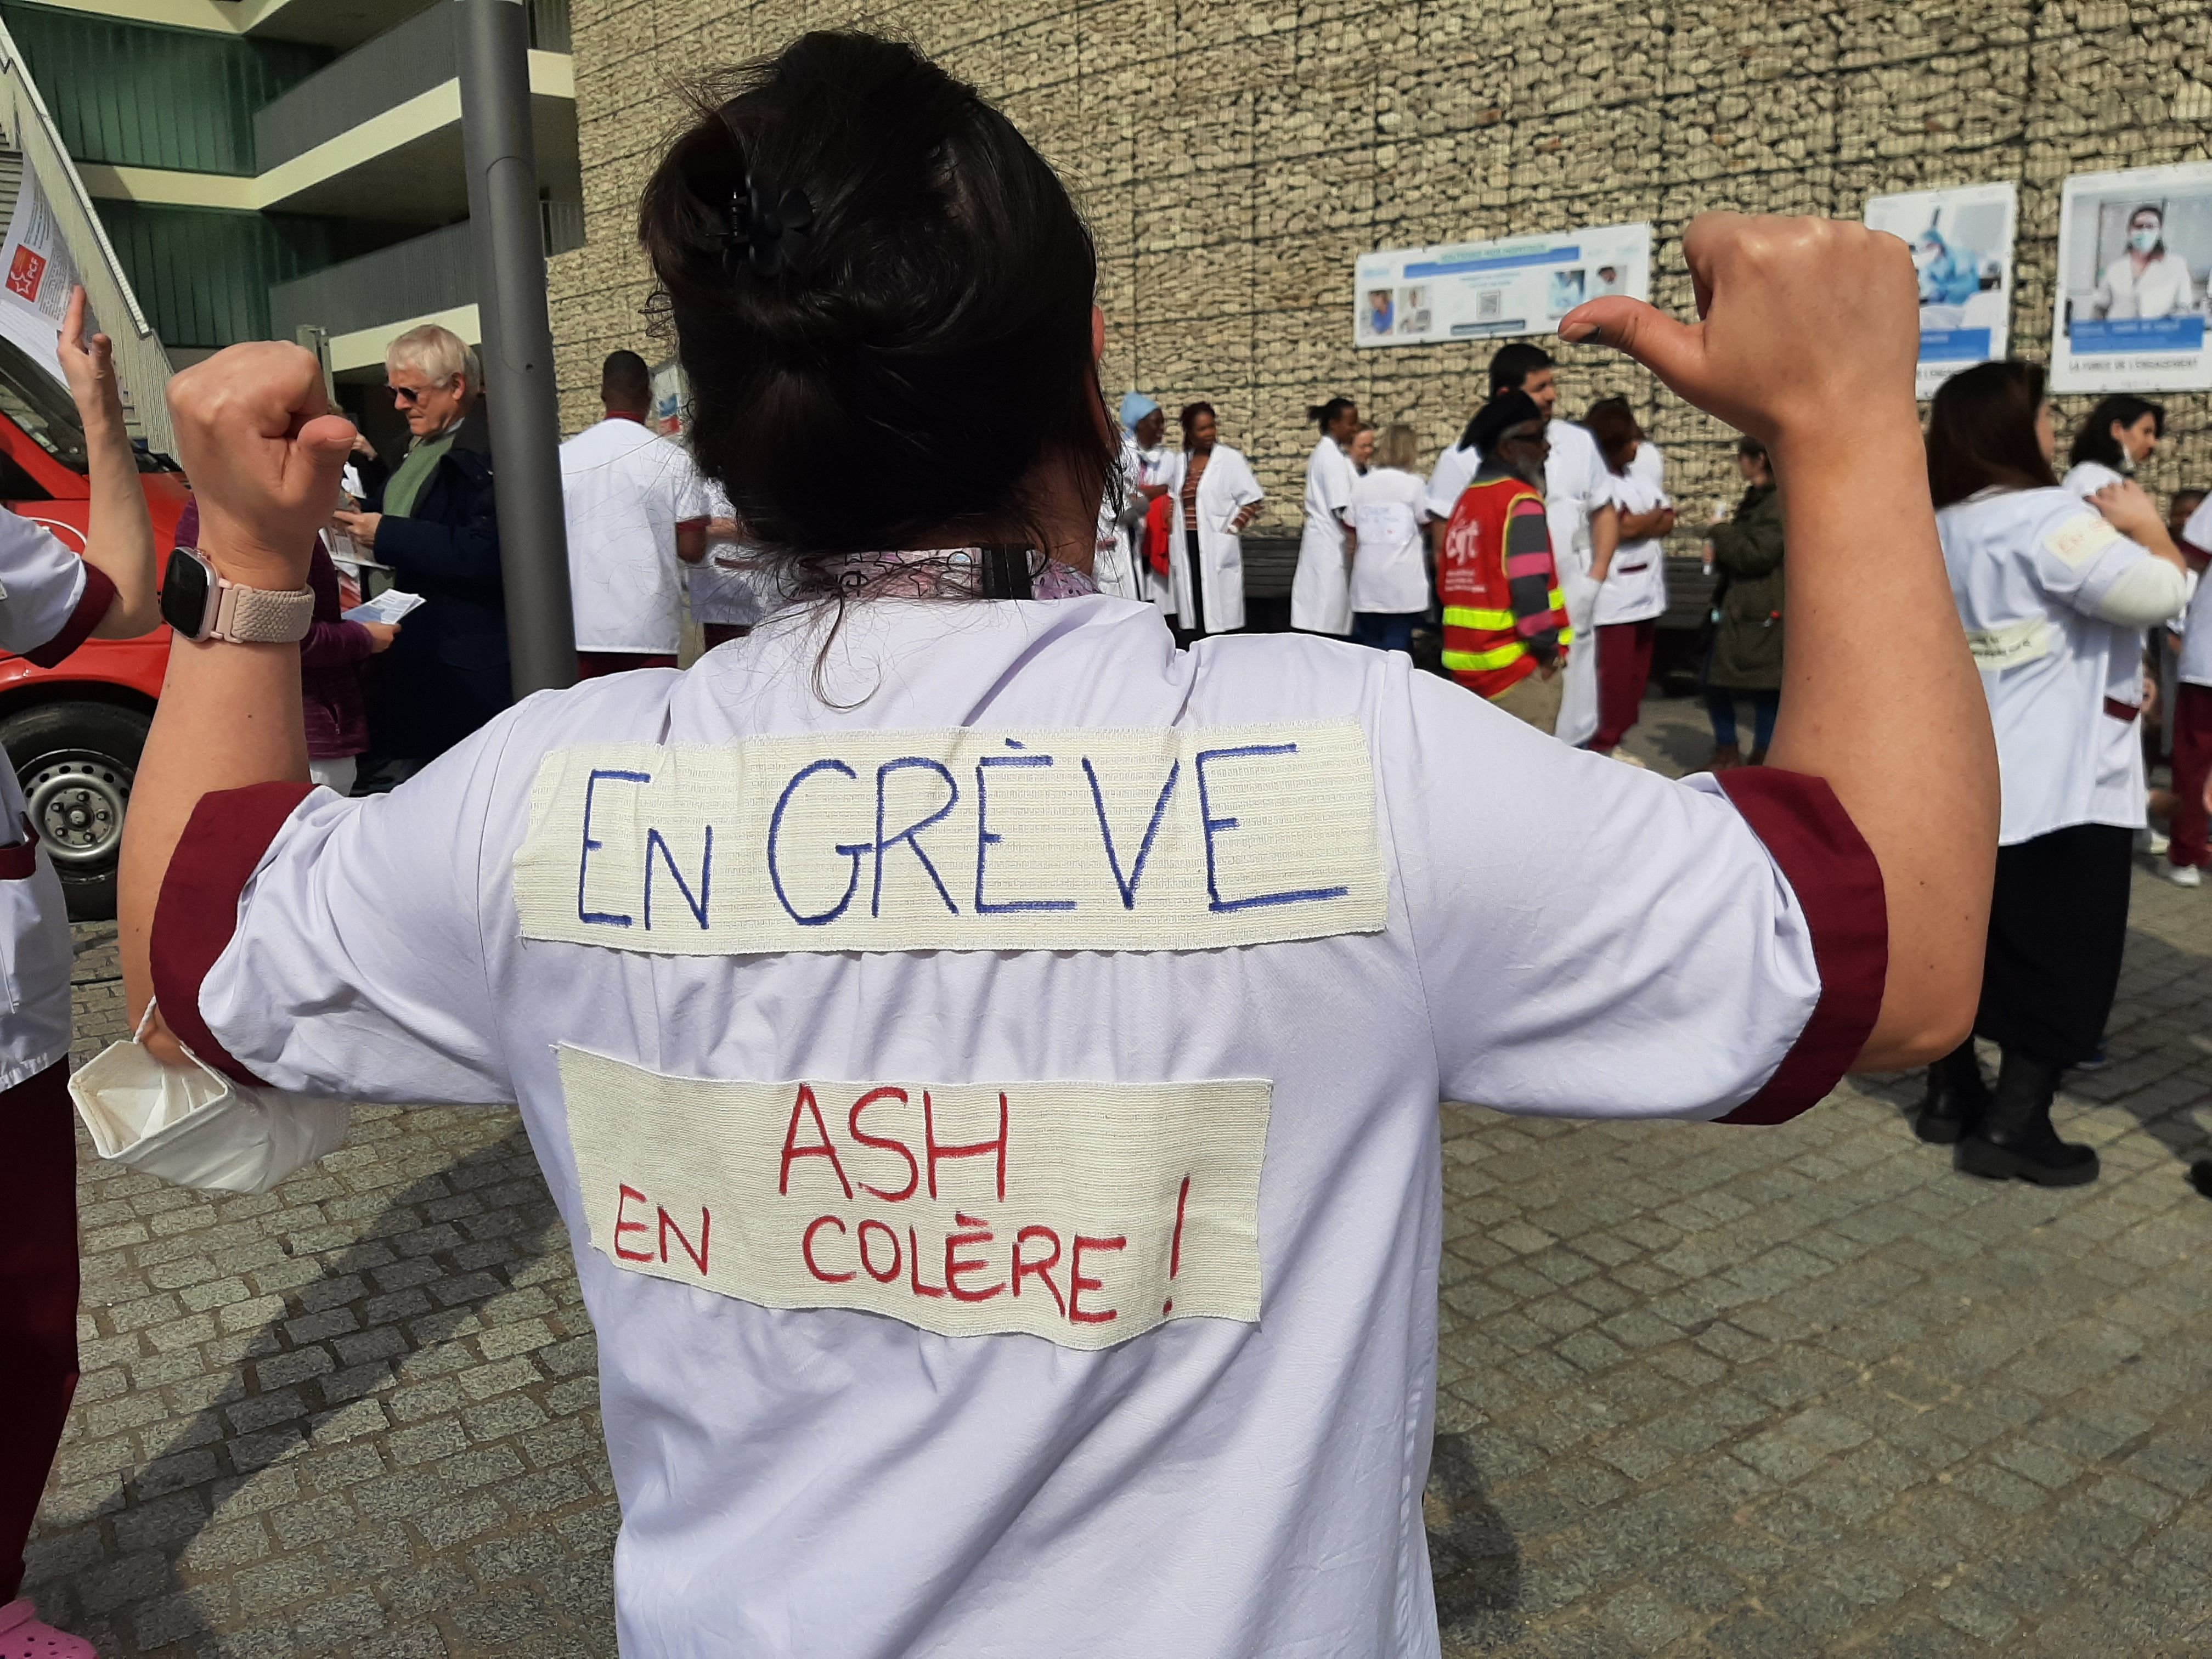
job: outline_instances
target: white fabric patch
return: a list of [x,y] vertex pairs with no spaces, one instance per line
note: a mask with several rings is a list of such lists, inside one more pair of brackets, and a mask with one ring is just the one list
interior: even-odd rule
[[751,739],[723,746],[599,744],[551,752],[541,765],[513,879],[525,936],[681,955],[920,950],[1194,950],[1382,930],[1389,904],[1375,818],[1373,776],[1364,730],[1349,721],[1208,729],[864,732]]
[[2047,550],[2069,566],[2076,566],[2119,538],[2119,533],[2110,523],[2100,517],[2074,517],[2053,530],[2045,538]]
[[2001,629],[1984,630],[1968,630],[1966,638],[1978,670],[1984,672],[2000,672],[2045,656],[2051,648],[2053,628],[2046,617],[2031,617]]
[[1261,1079],[1173,1084],[708,1081],[665,1076],[565,1045],[557,1048],[568,1128],[592,1245],[618,1267],[774,1308],[869,1310],[948,1337],[1022,1332],[1079,1350],[1109,1347],[1174,1318],[1216,1317],[1257,1324],[1262,1303],[1256,1205],[1273,1089]]

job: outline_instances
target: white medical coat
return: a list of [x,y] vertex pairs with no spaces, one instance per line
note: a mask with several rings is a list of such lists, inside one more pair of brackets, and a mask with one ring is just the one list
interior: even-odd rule
[[1183,520],[1181,490],[1188,468],[1188,453],[1178,451],[1169,482],[1175,503],[1170,553],[1175,613],[1187,623],[1194,617],[1192,581],[1199,580],[1207,632],[1228,632],[1243,626],[1245,611],[1241,536],[1225,527],[1243,507],[1264,499],[1264,493],[1241,452],[1217,442],[1198,484],[1196,496],[1198,526],[1195,549]]
[[1422,527],[1430,493],[1421,479],[1409,472],[1378,465],[1356,479],[1351,496],[1358,543],[1349,586],[1350,607],[1353,611],[1401,615],[1427,611],[1431,600]]
[[[1667,603],[1663,538],[1653,537],[1619,544],[1606,580],[1596,592],[1592,613],[1594,625],[1603,626],[1646,620],[1664,613]],[[1657,484],[1632,466],[1626,474],[1607,474],[1607,498],[1622,515],[1646,514],[1670,503]]]
[[[2212,687],[2212,581],[2202,572],[2191,572],[2196,579],[2185,617],[2179,672],[2181,682]],[[2183,539],[2201,550],[2212,552],[2212,501],[2199,506],[2184,527]]]
[[2093,302],[2100,317],[2112,319],[2157,319],[2188,313],[2193,307],[2195,293],[2186,262],[2169,251],[2149,262],[2139,275],[2126,253],[2109,264],[2094,293]]
[[1303,529],[1291,595],[1291,625],[1302,630],[1339,635],[1349,634],[1354,606],[1350,597],[1345,532],[1351,511],[1356,476],[1350,459],[1333,439],[1323,434],[1310,457],[1305,477]]
[[2091,822],[2138,829],[2146,823],[2142,757],[2137,726],[2105,713],[2105,702],[2125,686],[2140,700],[2141,633],[2099,617],[2096,606],[2125,569],[2150,555],[2067,489],[2045,489],[1983,493],[1938,512],[1937,525],[1954,598],[1981,675],[1996,738],[2002,795],[2000,845],[2014,845],[2062,828]]
[[576,644],[580,650],[673,655],[679,649],[681,606],[686,577],[676,550],[676,527],[709,516],[705,486],[687,451],[635,420],[610,416],[562,443],[560,452]]
[[1126,514],[1142,501],[1138,492],[1144,480],[1144,458],[1131,436],[1123,434],[1119,459],[1122,481],[1122,511],[1116,513],[1110,496],[1101,501],[1092,575],[1098,591],[1113,597],[1135,599],[1146,597],[1146,586],[1139,558],[1140,549],[1133,550],[1126,524]]
[[1593,551],[1589,532],[1590,514],[1611,500],[1610,476],[1591,434],[1578,423],[1553,418],[1546,429],[1551,448],[1545,471],[1547,525],[1560,586],[1574,638],[1569,653],[1555,736],[1571,745],[1579,745],[1595,734],[1598,721],[1597,656],[1594,630],[1598,586],[1592,576]]
[[[73,950],[64,892],[51,859],[33,832],[25,797],[13,764],[0,751],[0,1090],[11,1088],[68,1057],[71,1025],[70,981]],[[0,649],[52,667],[89,635],[116,597],[112,584],[43,527],[0,509]]]
[[[826,658],[818,611],[790,611],[683,673],[648,670],[526,699],[390,794],[357,800],[274,784],[206,803],[176,856],[152,953],[162,1009],[183,1037],[281,1087],[387,1102],[518,1103],[570,1237],[598,1340],[600,1395],[624,1525],[614,1565],[619,1637],[629,1659],[933,1653],[1435,1656],[1438,1650],[1421,1509],[1432,1425],[1441,1218],[1440,1097],[1541,1115],[1778,1120],[1824,1095],[1870,1028],[1883,979],[1880,874],[1826,785],[1781,773],[1680,783],[1567,750],[1404,658],[1299,635],[1210,640],[1181,653],[1152,608],[1095,595],[1054,603],[878,600],[851,606]],[[1003,1088],[1016,1105],[935,1128],[959,1158],[928,1172],[1006,1256],[988,1154],[1008,1199],[1039,1148],[1090,1143],[1170,1175],[1152,1224],[1087,1256],[1089,1306],[1149,1327],[1103,1346],[1027,1334],[941,1335],[915,1322],[955,1310],[933,1238],[908,1316],[848,1309],[907,1237],[819,1232],[815,1305],[764,1306],[696,1282],[742,1267],[745,1206],[858,1206],[911,1224],[928,1085]],[[1181,1205],[1173,1171],[1246,1133],[1191,1091],[1270,1089],[1250,1233],[1184,1237],[1183,1274],[1223,1251],[1254,1250],[1256,1321],[1133,1306],[1124,1263],[1142,1255],[1164,1273]],[[732,1163],[738,1121],[716,1107],[677,1118],[659,1145],[639,1127],[647,1094],[821,1079],[820,1135],[799,1101],[778,1110],[763,1163]],[[1319,858],[1382,901],[1371,928],[1208,949],[1210,931],[1328,909],[1331,890],[1274,893]],[[1109,1147],[1079,1118],[1023,1116],[1034,1079],[1164,1091],[1183,1105]],[[814,874],[787,892],[775,854],[726,817],[707,854],[696,817],[750,768],[765,803],[792,800]],[[942,742],[949,728],[994,758],[984,841],[981,772],[819,770],[807,755]],[[616,1190],[607,1146],[736,1177],[732,1211]],[[846,909],[782,950],[701,948],[698,920],[825,914],[851,857]],[[1319,793],[1269,794],[1294,745],[1330,740],[1368,758]],[[1152,732],[1212,756],[1191,764],[1089,776],[1088,751]],[[1026,949],[1018,940],[1136,926],[1168,906],[1154,949]],[[842,932],[924,924],[975,948],[849,950]],[[681,764],[708,788],[662,840],[652,777]],[[1600,896],[1547,878],[1565,823],[1607,879]],[[636,1079],[636,1097],[571,1087],[563,1064]],[[1063,1279],[1018,1305],[1064,1331]],[[1074,910],[982,914],[1059,888]],[[900,1087],[860,1112],[852,1084]],[[922,810],[956,781],[960,810]]]

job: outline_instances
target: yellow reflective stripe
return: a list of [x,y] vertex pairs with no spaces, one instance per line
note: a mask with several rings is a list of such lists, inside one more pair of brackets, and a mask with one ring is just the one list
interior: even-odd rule
[[1559,590],[1554,588],[1548,592],[1548,607],[1554,611],[1564,611],[1565,607],[1563,595]]
[[1571,626],[1562,626],[1558,631],[1558,641],[1562,647],[1570,645],[1574,641],[1575,635]]
[[1512,630],[1516,624],[1515,614],[1509,610],[1496,610],[1453,606],[1443,609],[1444,626],[1492,630]]
[[1446,669],[1455,672],[1478,672],[1506,666],[1527,655],[1525,647],[1516,642],[1492,650],[1481,652],[1466,652],[1446,649],[1441,659]]

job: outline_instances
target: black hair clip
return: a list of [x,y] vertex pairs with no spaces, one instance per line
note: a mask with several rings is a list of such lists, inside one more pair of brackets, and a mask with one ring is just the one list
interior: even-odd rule
[[749,175],[743,188],[732,191],[728,228],[723,238],[725,270],[734,275],[740,253],[744,254],[757,274],[773,276],[796,263],[793,257],[799,250],[791,244],[809,234],[814,222],[811,201],[803,191],[793,187],[772,199],[768,188]]

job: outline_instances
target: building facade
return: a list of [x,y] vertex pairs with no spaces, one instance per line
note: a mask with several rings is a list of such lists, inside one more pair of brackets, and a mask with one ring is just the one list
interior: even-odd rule
[[[1412,421],[1432,459],[1479,402],[1490,341],[1355,350],[1352,265],[1361,252],[1638,220],[1655,226],[1656,303],[1688,309],[1679,238],[1690,217],[1709,209],[1860,216],[1869,195],[2010,179],[2021,191],[2011,322],[2014,356],[2048,357],[2061,180],[2068,174],[2212,156],[2212,9],[2194,0],[1938,0],[1936,4],[1629,3],[1627,0],[1498,0],[1489,4],[1146,1],[1106,6],[1050,0],[875,0],[867,5],[732,0],[573,0],[586,243],[550,263],[565,420],[578,426],[591,415],[599,357],[618,345],[655,353],[642,313],[648,279],[635,246],[635,206],[659,140],[683,119],[685,76],[774,50],[799,29],[858,21],[903,33],[1000,103],[1073,184],[1100,240],[1109,396],[1135,385],[1170,406],[1203,396],[1220,408],[1224,440],[1251,453],[1279,525],[1297,519],[1310,404],[1342,392],[1377,421]],[[1568,413],[1610,392],[1628,395],[1668,453],[1686,527],[1736,490],[1725,433],[1617,357],[1558,345]],[[2143,477],[2154,489],[2212,482],[2206,393],[2168,393],[2169,444]],[[2091,400],[2060,399],[2062,433]]]
[[[363,395],[381,380],[384,344],[408,326],[435,319],[474,342],[479,337],[461,130],[455,7],[441,0],[0,0],[0,17],[39,88],[137,297],[173,362],[180,365],[239,340],[319,334],[343,397],[377,427],[390,417],[385,400]],[[567,0],[528,0],[533,44],[530,64],[548,251],[577,246],[583,234]]]

